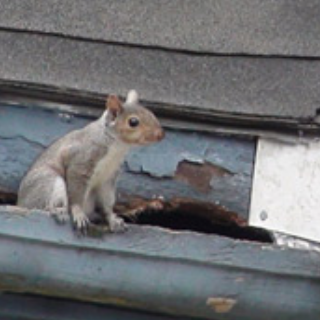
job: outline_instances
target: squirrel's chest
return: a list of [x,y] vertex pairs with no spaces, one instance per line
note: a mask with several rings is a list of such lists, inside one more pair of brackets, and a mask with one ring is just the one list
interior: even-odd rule
[[106,154],[96,163],[89,181],[89,186],[92,188],[100,186],[100,185],[108,182],[112,183],[117,175],[123,162],[128,151],[128,148],[124,146],[118,147],[120,146],[115,146],[110,148]]

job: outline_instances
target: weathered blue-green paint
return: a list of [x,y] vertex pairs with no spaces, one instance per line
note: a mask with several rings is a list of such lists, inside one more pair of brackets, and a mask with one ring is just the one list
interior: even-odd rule
[[[160,143],[146,148],[138,148],[130,154],[125,164],[125,169],[119,180],[119,189],[121,194],[127,194],[150,198],[156,195],[161,195],[168,199],[175,197],[183,197],[217,203],[224,206],[229,210],[234,211],[246,218],[248,213],[255,145],[255,141],[243,139],[211,135],[207,134],[167,129],[166,139]],[[82,127],[93,119],[80,115],[64,114],[37,107],[27,107],[2,104],[0,108],[0,185],[15,192],[23,175],[37,155],[55,139],[74,129]],[[209,163],[224,170],[225,174],[221,177],[213,176],[208,191],[199,190],[193,185],[173,179],[180,162],[188,162],[198,164]]]
[[30,163],[34,160],[39,153],[43,151],[43,147],[38,145],[34,143],[31,143],[23,138],[19,137],[14,138],[0,138],[0,186],[3,186],[10,190],[16,191],[18,187],[20,179],[21,179]]
[[[163,177],[172,177],[176,170],[178,163],[182,161],[187,161],[197,163],[209,162],[226,170],[234,174],[242,174],[251,175],[253,158],[254,158],[254,144],[251,140],[230,138],[206,134],[202,134],[195,132],[188,132],[168,131],[168,138],[159,145],[153,145],[148,148],[144,148],[138,153],[132,154],[128,161],[129,168],[134,172],[146,172],[152,175]],[[158,167],[162,169],[158,172]]]
[[0,119],[1,123],[0,128],[0,134],[2,138],[12,138],[20,136],[26,140],[44,147],[51,143],[54,140],[72,130],[82,127],[89,121],[83,117],[74,118],[74,116],[70,114],[64,114],[57,112],[53,112],[49,110],[39,108],[12,106],[4,104],[0,104]]
[[[26,216],[16,215],[13,210],[2,207],[0,211],[0,287],[3,291],[32,293],[112,305],[168,314],[195,317],[200,319],[251,320],[301,320],[317,320],[320,313],[320,253],[280,248],[270,245],[237,241],[223,237],[209,236],[188,232],[172,232],[159,228],[131,226],[126,234],[106,234],[103,239],[93,238],[79,238],[70,230],[70,226],[59,226],[53,220],[42,214],[33,214]],[[208,302],[223,297],[235,302],[228,312],[219,313]]]

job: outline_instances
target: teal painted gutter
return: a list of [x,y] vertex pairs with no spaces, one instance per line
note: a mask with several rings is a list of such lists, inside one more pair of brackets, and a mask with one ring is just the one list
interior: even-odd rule
[[17,214],[11,209],[0,206],[0,289],[5,292],[30,293],[107,304],[123,308],[131,308],[168,314],[195,317],[202,319],[290,320],[301,319],[308,320],[319,319],[320,311],[320,253],[280,248],[274,246],[188,232],[174,232],[159,228],[130,226],[128,233],[115,235],[106,234],[103,238],[79,238],[71,230],[70,225],[60,226],[46,216],[38,213],[27,216]]
[[5,320],[89,320],[197,320],[193,318],[178,317],[146,312],[129,309],[117,308],[106,305],[98,304],[62,299],[50,298],[41,296],[14,294],[0,294],[0,319]]

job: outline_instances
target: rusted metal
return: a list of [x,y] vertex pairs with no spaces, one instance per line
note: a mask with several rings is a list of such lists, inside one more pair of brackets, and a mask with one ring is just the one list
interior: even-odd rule
[[202,163],[193,163],[189,161],[181,161],[178,165],[175,174],[174,179],[185,182],[198,191],[207,193],[212,189],[211,182],[214,177],[221,177],[225,175],[230,175],[230,172],[221,167],[215,165],[211,163],[206,162]]
[[146,199],[139,197],[131,197],[127,195],[124,201],[117,203],[115,210],[122,216],[130,218],[134,220],[142,213],[148,211],[158,212],[160,213],[164,211],[169,212],[175,212],[180,211],[187,215],[197,215],[206,219],[211,222],[230,225],[247,226],[247,222],[236,213],[227,210],[221,206],[216,205],[212,203],[201,202],[194,199],[184,198],[174,198],[169,201],[159,198],[151,199]]

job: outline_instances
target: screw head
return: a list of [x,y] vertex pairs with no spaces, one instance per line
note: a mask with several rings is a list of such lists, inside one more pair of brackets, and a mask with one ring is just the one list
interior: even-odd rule
[[262,210],[260,214],[260,218],[263,222],[264,221],[268,219],[268,215],[267,212],[263,210],[263,212]]

